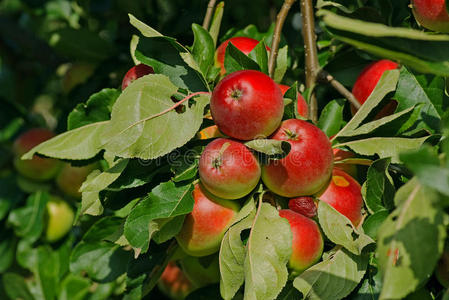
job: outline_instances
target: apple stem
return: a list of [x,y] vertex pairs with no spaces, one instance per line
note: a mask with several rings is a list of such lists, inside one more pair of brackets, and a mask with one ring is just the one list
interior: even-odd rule
[[271,50],[268,65],[268,72],[270,77],[273,78],[275,69],[276,61],[279,49],[279,44],[280,42],[283,25],[290,9],[293,4],[296,0],[285,0],[276,18],[276,22],[271,46]]
[[221,166],[223,162],[222,158],[224,153],[226,150],[230,145],[230,143],[229,142],[225,142],[220,149],[218,155],[213,161],[212,163],[214,168],[217,169]]
[[361,106],[361,105],[352,93],[343,85],[335,79],[332,75],[325,71],[325,70],[321,69],[319,72],[318,77],[319,80],[329,84],[336,90],[352,104],[355,108],[357,111]]
[[206,13],[205,17],[203,21],[202,27],[206,30],[210,29],[209,28],[216,1],[217,0],[210,0],[208,4]]
[[306,84],[306,88],[311,89],[310,99],[308,105],[309,105],[310,117],[313,123],[317,124],[318,116],[318,111],[317,100],[313,90],[316,84],[317,79],[317,75],[320,67],[319,66],[316,43],[314,15],[313,5],[311,0],[300,0],[301,7],[302,19],[302,32],[304,40],[305,58]]

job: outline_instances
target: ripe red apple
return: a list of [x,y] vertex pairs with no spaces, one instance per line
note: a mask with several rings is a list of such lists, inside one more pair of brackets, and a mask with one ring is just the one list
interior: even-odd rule
[[215,253],[219,249],[221,241],[226,231],[232,223],[236,215],[240,208],[239,204],[235,201],[226,200],[215,197],[206,191],[198,184],[196,184],[193,193],[193,197],[195,201],[194,207],[191,213],[186,216],[183,226],[181,230],[176,237],[177,242],[186,253],[192,256],[206,256]]
[[58,172],[61,166],[61,162],[55,159],[45,158],[34,155],[31,160],[21,160],[21,156],[39,144],[56,136],[49,130],[41,128],[35,128],[27,131],[18,137],[14,143],[13,148],[15,157],[14,161],[14,165],[18,173],[28,178],[39,181],[44,181],[53,178]]
[[284,105],[281,91],[277,84],[268,76],[262,72],[251,70],[245,70],[232,73],[221,80],[215,88],[212,94],[210,108],[213,119],[221,132],[231,137],[242,140],[251,140],[255,138],[264,137],[268,136],[275,131],[281,122],[284,110]]
[[196,257],[188,256],[179,261],[182,269],[184,273],[187,277],[194,285],[194,286],[199,288],[208,285],[220,282],[219,257],[217,253],[216,255],[204,257]]
[[289,209],[279,210],[279,216],[287,219],[290,225],[293,234],[292,249],[292,254],[289,263],[289,267],[297,271],[301,272],[316,263],[322,256],[324,244],[322,236],[319,228],[315,221],[304,216]]
[[[372,63],[365,67],[359,75],[353,87],[352,92],[355,97],[362,106],[374,89],[385,71],[390,70],[396,69],[398,66],[398,64],[394,62],[389,60],[384,59]],[[376,119],[392,114],[395,110],[397,106],[397,102],[395,100],[391,100],[388,104],[383,107],[376,116]],[[352,113],[355,114],[355,108],[351,106]]]
[[209,192],[223,199],[238,199],[250,193],[256,186],[259,181],[261,174],[261,169],[257,160],[251,151],[242,143],[228,139],[218,138],[207,145],[202,154],[199,161],[199,173],[202,184]]
[[334,169],[332,175],[332,179],[329,185],[319,199],[326,202],[348,218],[356,227],[359,224],[362,218],[362,212],[363,200],[361,192],[361,187],[359,183],[349,175],[341,170],[338,169]]
[[412,10],[415,18],[420,25],[426,28],[434,31],[438,31],[442,32],[449,33],[449,15],[447,11],[446,6],[445,0],[411,0]]
[[191,281],[186,277],[181,268],[177,266],[175,262],[171,261],[167,265],[158,282],[158,287],[165,295],[171,299],[179,300],[183,299],[191,292],[195,289]]
[[75,215],[73,210],[65,201],[60,198],[56,196],[51,196],[46,206],[46,220],[45,239],[49,242],[55,242],[59,240],[63,237],[69,232],[72,227]]
[[[297,103],[297,110],[298,114],[307,119],[308,117],[308,106],[303,96],[299,93],[298,92]],[[290,87],[286,85],[281,84],[277,84],[280,88],[283,95],[285,95],[285,94]]]
[[[224,65],[224,62],[226,49],[230,41],[237,49],[238,49],[242,52],[247,55],[256,47],[259,41],[248,37],[234,37],[229,39],[224,42],[217,48],[215,58],[215,63],[221,70],[220,72],[223,76],[226,72]],[[270,47],[266,47],[267,50],[270,51]]]
[[[333,148],[334,160],[334,162],[343,160],[356,157],[355,156],[353,152],[342,149],[337,148]],[[334,164],[334,168],[339,169],[347,173],[353,177],[357,177],[357,168],[355,164]]]
[[130,84],[135,80],[145,75],[152,74],[154,74],[154,69],[151,67],[144,64],[139,64],[135,66],[128,70],[123,79],[122,84],[122,91]]
[[289,209],[306,217],[310,218],[314,218],[317,214],[317,206],[313,197],[307,196],[300,196],[302,197],[298,197],[290,199],[288,205]]
[[64,194],[70,197],[77,198],[81,198],[81,193],[79,190],[82,184],[86,179],[89,174],[95,169],[97,168],[97,164],[92,164],[80,167],[75,167],[68,163],[65,163],[62,169],[56,177],[56,181],[57,185]]
[[290,143],[291,147],[290,153],[282,159],[278,160],[272,160],[267,164],[262,166],[262,180],[269,189],[275,193],[285,197],[295,197],[312,195],[320,191],[328,182],[332,172],[333,160],[333,154],[330,142],[326,135],[317,127],[303,120],[291,119],[283,121],[279,129],[273,135],[271,139],[287,141]]

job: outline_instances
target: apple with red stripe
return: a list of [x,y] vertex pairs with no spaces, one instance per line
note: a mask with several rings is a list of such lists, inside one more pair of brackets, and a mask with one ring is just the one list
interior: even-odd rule
[[446,5],[447,5],[445,0],[412,0],[411,3],[413,14],[418,23],[422,26],[430,30],[442,32],[449,33],[449,16]]

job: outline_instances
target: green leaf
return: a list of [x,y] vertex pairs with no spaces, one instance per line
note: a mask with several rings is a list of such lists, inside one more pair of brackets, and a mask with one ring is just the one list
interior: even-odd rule
[[287,70],[288,66],[288,47],[287,45],[279,49],[277,58],[276,59],[276,65],[274,73],[274,81],[278,83],[282,82],[282,80]]
[[78,275],[73,274],[69,274],[62,282],[60,286],[60,291],[58,296],[58,300],[81,300],[85,299],[85,297],[89,292],[90,285],[90,281],[87,279]]
[[35,276],[36,280],[35,284],[33,286],[33,294],[38,294],[42,295],[43,299],[50,300],[55,299],[56,295],[56,290],[58,286],[59,276],[60,262],[58,258],[58,254],[49,246],[47,245],[45,246],[41,246],[36,249],[36,260],[32,270]]
[[378,245],[376,252],[383,280],[383,286],[380,299],[401,299],[414,290],[430,276],[443,250],[446,232],[443,220],[443,211],[435,205],[439,200],[439,195],[432,190],[424,187],[415,180],[411,180],[400,189],[396,195],[395,200],[397,207],[383,223],[379,230]]
[[[160,229],[161,226],[165,224],[168,220],[164,220],[165,223],[154,223],[155,220],[168,218],[186,214],[192,211],[194,203],[192,193],[193,189],[193,185],[189,183],[185,185],[176,185],[171,181],[162,183],[153,189],[150,194],[139,203],[135,207],[131,212],[126,221],[124,230],[125,236],[132,246],[136,249],[136,253],[145,253],[148,249],[149,243],[151,238],[151,234]],[[153,226],[153,230],[148,227]]]
[[200,153],[202,152],[202,148],[194,148],[187,151],[184,154],[169,162],[171,170],[175,175],[172,179],[175,182],[179,182],[195,178],[198,171],[199,157]]
[[241,233],[245,230],[250,229],[254,220],[255,214],[254,212],[239,222],[230,227],[224,236],[220,248],[219,262],[221,278],[220,279],[220,292],[222,297],[226,300],[235,298],[234,296],[244,282],[245,278],[245,274],[244,263],[246,255],[246,249],[245,245],[241,239]]
[[162,113],[171,108],[174,104],[170,97],[177,93],[177,88],[170,82],[169,78],[163,75],[147,75],[136,80],[125,89],[114,105],[112,112],[112,118],[103,135],[106,150],[120,157],[150,159],[162,156],[183,145],[193,138],[199,129],[202,122],[204,107],[209,103],[209,97],[201,95],[192,106],[185,105],[185,112],[179,113],[172,109],[166,113]]
[[[158,230],[158,231],[153,234],[152,238],[155,242],[159,244],[163,243],[176,236],[180,231],[183,225],[185,217],[185,215],[180,215],[175,217],[169,218],[168,219]],[[160,219],[163,220],[165,219]],[[160,220],[155,220],[158,221]]]
[[244,143],[247,147],[260,153],[267,156],[270,159],[281,159],[286,156],[290,153],[291,146],[288,142],[269,139],[257,139]]
[[52,158],[76,160],[85,160],[94,157],[101,149],[102,144],[100,140],[104,132],[103,130],[107,127],[108,121],[104,121],[83,126],[58,135],[53,138],[42,143],[23,155],[22,159],[31,159],[35,153],[38,153]]
[[248,55],[249,59],[250,58],[258,64],[260,69],[262,73],[268,74],[268,55],[266,47],[266,45],[263,40],[256,45],[256,46]]
[[87,243],[94,243],[100,241],[113,241],[118,232],[122,231],[124,222],[124,219],[112,216],[107,216],[100,219],[91,226],[87,232],[83,236],[82,240]]
[[157,31],[146,24],[142,22],[135,17],[132,14],[128,14],[130,22],[131,26],[132,25],[141,32],[141,34],[145,36],[146,37],[154,37],[163,36],[162,34]]
[[368,216],[364,221],[363,224],[363,229],[365,233],[373,239],[375,240],[377,239],[377,235],[380,227],[386,219],[390,213],[386,210],[380,210],[373,214]]
[[12,264],[14,262],[16,247],[16,238],[11,230],[2,229],[0,232],[0,273],[4,273]]
[[214,15],[212,19],[210,29],[209,27],[209,32],[213,40],[214,44],[214,49],[215,47],[217,42],[221,24],[222,19],[224,10],[224,2],[220,2],[216,5]]
[[320,129],[329,137],[333,136],[339,132],[343,124],[343,111],[345,103],[345,99],[337,99],[331,101],[326,105],[322,111],[317,124]]
[[17,274],[9,272],[2,274],[2,280],[5,291],[8,296],[12,299],[34,300],[35,299],[29,290],[28,286],[24,278]]
[[340,144],[334,146],[335,148],[339,148],[345,146],[349,148],[353,151],[361,155],[372,156],[376,154],[379,155],[379,158],[384,158],[391,157],[391,163],[399,163],[399,153],[404,151],[417,149],[429,138],[427,137],[418,138],[380,137],[369,138]]
[[360,255],[364,247],[374,242],[371,238],[355,228],[349,219],[340,213],[327,203],[323,201],[319,201],[318,210],[318,216],[320,225],[323,231],[328,238],[337,245],[341,245],[353,254]]
[[140,37],[136,35],[132,35],[132,37],[130,43],[130,54],[132,58],[135,65],[137,65],[140,63],[138,59],[136,58],[135,53],[140,40]]
[[123,250],[119,245],[107,242],[103,242],[89,243],[81,242],[76,245],[70,257],[70,271],[74,273],[82,272],[86,272],[88,276],[94,280],[101,282],[110,282],[116,279],[121,275],[126,272],[128,262],[131,258],[131,252]]
[[227,74],[237,71],[244,70],[256,70],[260,71],[260,67],[257,62],[250,58],[233,45],[231,41],[226,48],[225,54],[224,65]]
[[249,300],[252,299],[275,299],[287,282],[288,274],[286,265],[292,253],[292,235],[288,221],[280,217],[278,212],[272,205],[265,203],[261,203],[256,214],[247,243],[247,251],[244,263],[245,275],[245,283],[244,298]]
[[369,265],[364,279],[361,284],[359,289],[354,293],[350,297],[351,300],[365,300],[378,299],[381,291],[382,285],[381,273],[379,271],[375,260],[371,255],[371,261]]
[[8,212],[13,208],[23,199],[25,195],[18,186],[13,176],[8,176],[0,179],[0,220],[7,216]]
[[335,252],[330,254],[326,259],[304,271],[300,276],[296,277],[293,283],[296,288],[302,293],[305,299],[315,300],[337,300],[346,297],[358,284],[364,276],[367,266],[368,258],[364,255],[355,255],[344,249],[340,249]]
[[97,122],[106,121],[110,119],[110,114],[114,103],[120,94],[121,92],[116,89],[104,89],[90,96],[86,103],[82,103],[78,104],[75,108],[69,115],[67,121],[67,129],[70,130],[74,129]]
[[215,49],[214,42],[208,31],[204,29],[204,28],[197,24],[192,24],[192,28],[194,36],[194,40],[191,53],[194,59],[199,67],[201,73],[206,76],[209,69],[214,63],[214,59]]
[[430,34],[425,32],[402,27],[398,28],[390,27],[377,23],[372,23],[346,17],[340,16],[329,11],[322,10],[317,13],[321,17],[327,28],[336,38],[357,48],[375,55],[397,61],[412,67],[417,70],[424,73],[431,73],[444,76],[449,75],[449,36],[443,35]]
[[386,209],[385,202],[390,203],[393,201],[384,201],[384,197],[388,197],[395,193],[387,193],[388,189],[394,191],[394,187],[392,179],[388,173],[388,168],[390,164],[390,158],[385,158],[377,160],[370,165],[368,169],[367,175],[367,179],[364,184],[362,188],[362,193],[364,197],[365,203],[368,209],[371,214]]

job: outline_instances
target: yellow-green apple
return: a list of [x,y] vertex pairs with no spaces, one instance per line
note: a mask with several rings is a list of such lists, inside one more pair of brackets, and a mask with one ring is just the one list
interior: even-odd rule
[[360,184],[348,174],[343,171],[338,169],[334,169],[332,175],[331,181],[329,185],[322,195],[319,196],[319,199],[326,202],[350,220],[354,226],[358,226],[362,218],[362,211],[363,201]]
[[56,196],[50,196],[50,200],[47,202],[46,209],[46,220],[45,239],[49,242],[55,242],[59,240],[67,234],[70,230],[75,217],[73,209],[63,200]]
[[144,64],[138,64],[127,71],[122,81],[122,90],[127,89],[125,88],[135,80],[145,75],[152,74],[154,74],[154,69],[151,67]]
[[199,161],[199,173],[202,184],[209,192],[223,199],[238,199],[250,193],[255,187],[259,181],[261,174],[261,168],[256,158],[253,154],[244,144],[230,139],[218,138],[209,143],[204,150]]
[[287,219],[290,225],[293,236],[292,245],[292,254],[289,262],[289,266],[296,271],[301,272],[316,263],[322,256],[324,244],[320,230],[316,222],[300,214],[289,209],[279,210],[279,216]]
[[171,299],[178,300],[184,299],[188,294],[194,290],[194,287],[190,280],[186,277],[181,268],[177,266],[175,262],[171,261],[167,265],[158,282],[158,287],[161,291],[164,294]]
[[222,239],[226,231],[232,224],[241,206],[236,201],[221,199],[212,195],[203,188],[200,184],[196,184],[193,191],[194,205],[192,212],[186,215],[183,226],[176,237],[177,242],[186,253],[192,256],[206,256],[214,253],[218,251]]
[[39,128],[35,128],[27,131],[18,137],[14,142],[13,149],[15,157],[14,160],[14,165],[18,173],[30,179],[38,181],[46,181],[56,176],[61,166],[61,162],[55,159],[45,158],[34,155],[31,160],[21,160],[21,156],[36,146],[45,141],[50,139],[55,136],[50,130]]
[[328,183],[332,172],[333,162],[333,154],[330,142],[326,135],[316,126],[303,120],[294,119],[284,120],[271,138],[277,140],[286,141],[290,143],[291,149],[288,155],[282,159],[269,161],[269,163],[262,166],[262,179],[265,184],[272,192],[285,197],[295,197],[312,195],[323,189]]
[[[297,103],[297,111],[299,115],[307,119],[308,117],[308,106],[303,96],[299,93],[298,92]],[[285,95],[285,94],[290,87],[286,85],[281,84],[277,84],[280,88],[283,95]]]
[[196,257],[188,256],[179,261],[182,269],[184,273],[187,277],[195,286],[199,288],[208,285],[220,282],[220,278],[219,259],[218,254],[213,255],[205,257]]
[[283,96],[279,87],[270,77],[261,72],[253,70],[244,70],[231,73],[222,79],[215,88],[212,94],[210,108],[213,119],[221,132],[228,136],[241,140],[251,140],[255,138],[266,137],[273,133],[279,125],[282,119],[284,108]]
[[90,164],[85,166],[79,167],[75,167],[68,163],[65,163],[61,170],[56,177],[56,181],[57,185],[62,192],[66,195],[70,197],[77,198],[81,198],[81,193],[79,190],[82,184],[88,176],[90,172],[97,168],[97,164]]
[[418,23],[422,26],[430,30],[442,32],[449,33],[449,15],[447,9],[445,0],[411,0],[413,14]]

